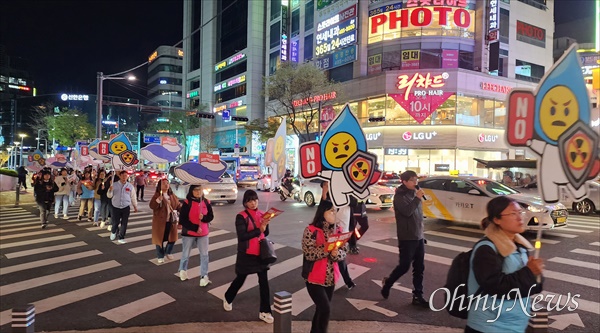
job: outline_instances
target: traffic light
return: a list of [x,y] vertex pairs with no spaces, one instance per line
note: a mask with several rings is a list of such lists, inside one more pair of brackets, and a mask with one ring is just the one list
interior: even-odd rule
[[196,113],[196,117],[201,118],[213,119],[215,118],[214,114],[211,114],[198,112]]
[[371,117],[367,120],[370,122],[385,122],[385,117]]
[[245,117],[232,116],[231,119],[233,121],[246,122],[249,120],[247,119],[249,118]]

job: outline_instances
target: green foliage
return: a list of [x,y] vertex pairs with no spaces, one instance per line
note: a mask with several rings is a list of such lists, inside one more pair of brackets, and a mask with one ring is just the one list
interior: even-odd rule
[[[305,142],[309,139],[310,129],[319,123],[319,102],[311,100],[310,97],[332,92],[337,92],[337,98],[322,102],[321,106],[332,104],[340,97],[341,86],[329,80],[324,72],[309,63],[297,65],[291,64],[286,62],[282,64],[272,76],[265,78],[265,89],[264,94],[271,100],[277,101],[268,103],[268,110],[278,116],[287,116],[289,123],[301,142]],[[306,100],[308,103],[298,106],[294,106],[293,100]]]
[[262,119],[255,119],[247,123],[243,126],[248,133],[254,133],[258,135],[259,141],[264,143],[270,138],[274,137],[280,125],[281,121],[275,118],[277,117],[271,117],[266,120]]
[[75,109],[70,109],[64,108],[59,114],[52,116],[46,116],[49,136],[59,141],[64,146],[73,146],[77,140],[94,138],[95,134],[95,128],[88,120],[86,115]]
[[14,170],[4,168],[0,168],[0,174],[13,177],[18,177],[18,173]]

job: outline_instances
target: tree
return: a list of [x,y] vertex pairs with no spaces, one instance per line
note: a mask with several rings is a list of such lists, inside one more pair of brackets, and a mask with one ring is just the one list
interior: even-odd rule
[[[54,103],[48,102],[41,105],[35,106],[33,107],[33,111],[30,117],[29,127],[36,133],[39,133],[41,139],[48,138],[48,134],[46,130],[49,128],[49,121],[52,116],[53,118],[54,111],[56,107]],[[41,132],[40,130],[45,130]]]
[[247,133],[253,133],[257,134],[259,141],[264,143],[270,138],[274,137],[280,125],[281,121],[276,119],[278,117],[270,117],[266,120],[262,119],[255,119],[247,123],[243,126]]
[[69,109],[65,108],[56,115],[47,115],[46,119],[49,136],[59,141],[62,146],[74,146],[77,140],[94,138],[95,134],[95,127],[89,123],[86,115],[75,109]]
[[[290,124],[301,142],[307,142],[312,129],[319,121],[319,99],[315,100],[314,96],[333,93],[330,95],[331,99],[321,101],[320,106],[332,104],[340,97],[340,85],[329,80],[324,72],[309,63],[297,65],[287,63],[283,63],[272,76],[265,78],[265,89],[264,94],[270,100],[276,100],[267,104],[268,110],[279,116],[287,116]],[[300,103],[294,103],[294,101],[303,101]]]

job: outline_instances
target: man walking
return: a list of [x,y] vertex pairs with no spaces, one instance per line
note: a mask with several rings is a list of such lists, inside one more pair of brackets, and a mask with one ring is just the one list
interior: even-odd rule
[[424,249],[423,217],[422,202],[424,195],[423,190],[418,188],[418,179],[417,175],[414,171],[408,170],[400,175],[402,183],[396,190],[394,198],[394,209],[397,228],[397,233],[399,252],[399,265],[393,270],[389,276],[383,279],[381,293],[386,300],[389,296],[390,290],[394,283],[409,270],[411,263],[413,267],[413,293],[412,304],[418,306],[429,308],[429,304],[423,297]]
[[122,244],[126,243],[125,238],[128,220],[130,213],[130,208],[133,204],[134,212],[138,212],[136,196],[133,185],[127,182],[128,176],[127,171],[123,170],[118,172],[119,176],[119,181],[111,185],[107,193],[107,197],[112,199],[112,214],[111,220],[112,224],[110,240],[114,241],[119,231],[118,239],[118,243]]
[[137,200],[143,202],[144,200],[144,190],[148,180],[147,179],[147,172],[143,171],[145,172],[140,172],[140,174],[135,177],[136,189],[136,194]]

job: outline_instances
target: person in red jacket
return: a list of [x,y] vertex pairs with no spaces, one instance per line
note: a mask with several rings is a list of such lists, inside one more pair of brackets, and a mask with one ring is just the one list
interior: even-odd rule
[[330,316],[331,309],[330,305],[337,280],[340,274],[338,262],[345,260],[347,244],[340,248],[336,247],[328,252],[326,248],[326,241],[328,237],[341,231],[336,225],[336,210],[331,201],[322,200],[319,205],[312,223],[305,228],[302,239],[303,261],[302,276],[305,280],[307,290],[316,307],[312,322],[310,333],[326,333]]
[[263,239],[269,234],[269,230],[268,226],[270,218],[263,217],[263,212],[258,209],[258,196],[256,192],[252,190],[248,190],[244,193],[243,200],[244,210],[237,215],[235,223],[238,240],[238,247],[235,267],[236,277],[232,282],[224,296],[223,306],[225,311],[231,311],[233,302],[239,290],[243,285],[247,276],[251,274],[257,274],[258,276],[260,295],[260,303],[259,318],[267,323],[273,323],[274,319],[271,314],[270,297],[270,292],[267,272],[270,266],[261,262],[259,241]]
[[214,218],[211,204],[203,195],[203,190],[201,185],[190,185],[187,196],[181,207],[179,223],[182,227],[181,233],[182,237],[182,253],[179,268],[179,275],[181,280],[184,281],[188,279],[187,269],[190,253],[193,246],[197,246],[200,253],[200,279],[199,286],[204,287],[211,283],[208,277],[208,273],[209,253],[208,249],[209,245],[209,224]]

